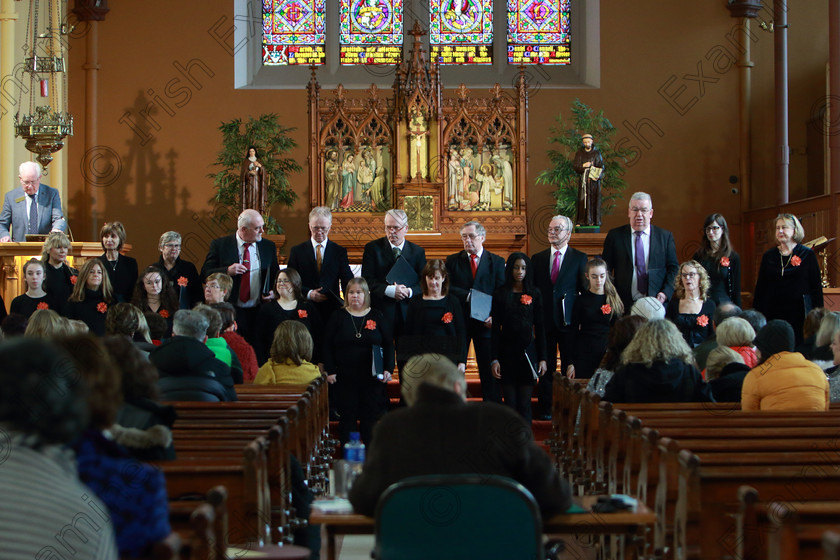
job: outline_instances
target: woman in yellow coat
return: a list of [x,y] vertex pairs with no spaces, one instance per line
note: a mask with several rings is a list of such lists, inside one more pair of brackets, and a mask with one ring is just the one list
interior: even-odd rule
[[270,359],[259,369],[254,384],[304,385],[309,383],[321,375],[319,368],[311,362],[313,350],[313,341],[311,336],[304,325],[296,321],[284,321],[276,328],[270,352]]

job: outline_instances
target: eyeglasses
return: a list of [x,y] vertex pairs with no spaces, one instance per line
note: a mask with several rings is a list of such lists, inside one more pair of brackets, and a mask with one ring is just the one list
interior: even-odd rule
[[391,226],[385,225],[385,230],[389,232],[394,232],[399,231],[405,228],[407,226],[405,225],[395,226]]
[[216,283],[209,283],[205,285],[205,289],[220,289],[220,285]]
[[634,213],[640,213],[644,214],[649,212],[651,209],[647,207],[632,207],[631,206],[630,211]]
[[285,280],[281,279],[277,279],[277,284],[291,284],[291,281],[287,279]]
[[682,273],[681,276],[682,278],[687,279],[691,279],[696,277],[699,275],[695,272],[689,272],[687,273]]
[[480,237],[480,235],[474,234],[462,234],[461,237],[462,240],[474,240],[478,237]]
[[177,243],[168,243],[163,245],[165,246],[163,247],[170,249],[179,249],[181,248],[181,244]]
[[565,228],[561,227],[550,227],[546,229],[548,233],[561,233],[565,231],[569,231]]
[[719,226],[715,225],[716,226],[709,226],[705,228],[705,231],[708,232],[719,231],[717,230],[723,229]]
[[330,226],[310,226],[310,229],[316,231],[326,231],[330,229]]
[[21,184],[24,186],[30,186],[35,185],[39,183],[39,180],[29,181],[25,181],[21,180]]

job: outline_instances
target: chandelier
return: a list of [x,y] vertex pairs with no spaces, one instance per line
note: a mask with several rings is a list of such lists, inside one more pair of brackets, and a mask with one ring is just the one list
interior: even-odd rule
[[[18,111],[15,116],[15,135],[26,139],[26,148],[37,155],[35,159],[45,167],[53,160],[52,154],[64,147],[64,137],[73,135],[73,117],[68,111],[66,63],[63,54],[62,36],[68,33],[66,24],[61,24],[63,2],[59,0],[30,0],[30,8],[27,26],[27,41],[24,47],[24,72],[29,75],[29,101],[26,107],[22,102],[22,97],[27,90],[26,85],[20,88]],[[41,3],[45,4],[45,11],[41,10]]]

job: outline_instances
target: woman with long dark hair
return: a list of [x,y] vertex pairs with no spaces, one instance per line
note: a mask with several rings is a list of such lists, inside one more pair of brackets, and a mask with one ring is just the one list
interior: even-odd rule
[[101,336],[105,335],[105,321],[108,307],[114,300],[111,284],[108,276],[103,269],[103,262],[99,259],[90,259],[82,267],[80,271],[72,293],[65,306],[64,315],[70,319],[80,320],[87,324],[90,332]]
[[708,274],[710,283],[709,298],[717,305],[727,302],[731,302],[740,307],[741,303],[741,267],[739,255],[731,248],[728,225],[723,215],[714,212],[704,219],[704,234],[701,241],[701,245],[692,258],[701,264]]

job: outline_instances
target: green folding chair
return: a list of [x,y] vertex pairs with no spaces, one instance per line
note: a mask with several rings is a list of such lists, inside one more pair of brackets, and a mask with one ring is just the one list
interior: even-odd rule
[[531,493],[519,483],[501,476],[468,474],[464,475],[434,475],[413,477],[391,485],[379,499],[375,516],[375,546],[372,557],[378,560],[434,560],[481,558],[496,558],[508,560],[532,560],[545,558],[542,540],[542,523],[539,509]]

